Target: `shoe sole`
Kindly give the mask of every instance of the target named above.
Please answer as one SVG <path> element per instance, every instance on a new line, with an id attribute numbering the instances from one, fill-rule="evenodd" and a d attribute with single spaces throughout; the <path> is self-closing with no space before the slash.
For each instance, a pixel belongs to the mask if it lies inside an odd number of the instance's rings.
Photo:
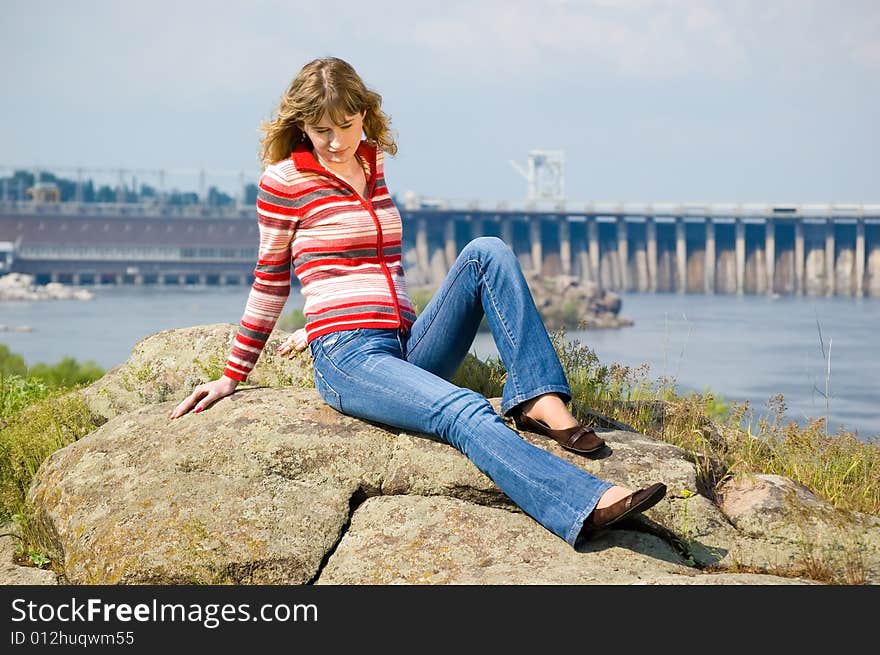
<path id="1" fill-rule="evenodd" d="M 587 450 L 581 450 L 572 448 L 559 444 L 562 448 L 571 452 L 582 454 L 590 454 L 599 451 L 604 448 L 606 444 L 604 442 L 593 449 Z M 553 437 L 546 437 L 546 435 L 539 435 L 551 439 Z M 560 443 L 554 439 L 553 439 L 556 443 Z"/>
<path id="2" fill-rule="evenodd" d="M 631 507 L 614 519 L 603 525 L 603 529 L 621 521 L 636 513 L 640 513 L 652 507 L 661 501 L 665 497 L 667 490 L 666 485 L 659 485 L 650 495 L 646 497 L 639 503 Z"/>
<path id="3" fill-rule="evenodd" d="M 522 425 L 514 418 L 514 424 L 519 432 L 527 432 L 552 440 L 566 450 L 579 454 L 591 454 L 599 451 L 607 445 L 603 440 L 601 444 L 592 449 L 586 450 L 577 449 L 569 447 L 561 443 L 552 436 L 536 430 L 536 429 L 529 426 Z"/>

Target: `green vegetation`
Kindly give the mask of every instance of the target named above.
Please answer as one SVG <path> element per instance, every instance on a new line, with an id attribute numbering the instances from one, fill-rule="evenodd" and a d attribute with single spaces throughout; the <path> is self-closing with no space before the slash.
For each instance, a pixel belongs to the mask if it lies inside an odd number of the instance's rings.
<path id="1" fill-rule="evenodd" d="M 0 522 L 21 514 L 24 507 L 24 498 L 33 476 L 39 466 L 50 454 L 83 436 L 95 428 L 95 421 L 84 402 L 68 393 L 101 377 L 105 372 L 91 360 L 81 364 L 69 356 L 56 365 L 38 364 L 28 369 L 20 355 L 11 353 L 5 344 L 0 344 Z"/>
<path id="2" fill-rule="evenodd" d="M 54 184 L 58 189 L 61 202 L 74 201 L 78 199 L 82 202 L 122 202 L 126 203 L 159 202 L 172 206 L 195 205 L 203 203 L 197 192 L 172 190 L 163 192 L 155 187 L 143 183 L 137 186 L 134 180 L 111 186 L 106 184 L 98 185 L 90 178 L 78 184 L 76 180 L 60 177 L 46 171 L 39 172 L 38 179 L 31 170 L 17 170 L 10 176 L 0 178 L 0 184 L 4 187 L 7 198 L 17 201 L 28 201 L 32 199 L 27 192 L 36 182 Z M 237 200 L 214 186 L 209 186 L 204 203 L 212 207 L 233 206 Z M 250 182 L 244 188 L 244 204 L 251 205 L 256 203 L 257 186 Z"/>
<path id="3" fill-rule="evenodd" d="M 567 341 L 563 331 L 552 334 L 552 340 L 572 388 L 574 413 L 583 421 L 590 421 L 589 409 L 631 426 L 640 432 L 686 449 L 696 465 L 702 493 L 712 500 L 718 486 L 735 473 L 755 473 L 783 475 L 804 485 L 839 509 L 880 515 L 880 444 L 874 441 L 862 441 L 849 433 L 826 435 L 824 419 L 818 419 L 805 426 L 785 420 L 785 399 L 780 395 L 770 399 L 767 416 L 756 416 L 747 403 L 721 403 L 710 391 L 677 395 L 673 381 L 666 379 L 651 382 L 647 365 L 636 368 L 601 364 L 594 352 L 576 340 Z"/>
<path id="4" fill-rule="evenodd" d="M 23 378 L 30 383 L 42 383 L 50 390 L 71 388 L 80 385 L 87 385 L 103 376 L 105 371 L 91 360 L 81 363 L 72 357 L 65 357 L 59 363 L 51 365 L 43 363 L 39 363 L 28 369 L 21 355 L 11 353 L 7 345 L 0 343 L 0 378 Z"/>
<path id="5" fill-rule="evenodd" d="M 24 512 L 24 500 L 34 474 L 42 463 L 49 455 L 86 435 L 96 428 L 100 421 L 95 418 L 83 399 L 73 394 L 55 390 L 36 402 L 11 416 L 0 419 L 0 523 Z"/>
<path id="6" fill-rule="evenodd" d="M 677 393 L 673 379 L 652 379 L 647 364 L 634 368 L 600 362 L 595 352 L 575 339 L 567 339 L 564 330 L 550 335 L 573 392 L 572 412 L 586 424 L 610 420 L 685 449 L 696 467 L 699 492 L 713 500 L 720 485 L 735 474 L 761 473 L 782 475 L 802 484 L 839 509 L 880 516 L 880 443 L 861 441 L 850 433 L 826 434 L 824 418 L 803 426 L 785 419 L 785 403 L 782 395 L 771 398 L 766 415 L 756 417 L 748 404 L 729 403 L 708 391 Z M 33 565 L 47 564 L 40 556 L 45 542 L 35 531 L 38 527 L 28 515 L 24 499 L 36 470 L 49 455 L 93 431 L 102 422 L 77 395 L 68 392 L 98 376 L 97 367 L 62 362 L 51 375 L 48 367 L 27 370 L 21 358 L 0 345 L 0 522 L 11 518 L 20 524 L 25 547 L 37 549 L 28 558 Z M 455 383 L 475 390 L 488 397 L 499 397 L 507 374 L 499 357 L 482 362 L 469 354 L 454 378 Z M 803 574 L 817 580 L 842 581 L 829 575 L 830 555 L 805 546 Z M 852 572 L 850 584 L 861 580 L 858 560 L 847 565 Z M 685 540 L 691 531 L 686 510 L 680 528 Z M 686 501 L 695 491 L 682 490 Z M 41 377 L 31 377 L 34 371 L 41 371 Z M 858 553 L 854 547 L 844 554 Z"/>
<path id="7" fill-rule="evenodd" d="M 306 321 L 302 309 L 295 309 L 282 315 L 277 322 L 275 328 L 278 329 L 292 332 L 305 326 Z"/>

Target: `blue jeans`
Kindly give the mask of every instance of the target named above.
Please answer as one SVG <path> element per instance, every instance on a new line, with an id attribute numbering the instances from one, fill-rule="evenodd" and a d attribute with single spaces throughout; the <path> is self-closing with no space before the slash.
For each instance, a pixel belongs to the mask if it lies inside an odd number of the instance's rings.
<path id="1" fill-rule="evenodd" d="M 406 335 L 395 329 L 358 329 L 335 332 L 311 341 L 316 389 L 325 401 L 340 412 L 406 430 L 434 435 L 462 452 L 528 515 L 573 546 L 601 495 L 613 485 L 526 441 L 508 427 L 483 395 L 449 382 L 469 350 L 484 314 L 507 372 L 501 407 L 503 414 L 522 402 L 553 391 L 570 401 L 570 388 L 513 252 L 503 241 L 493 236 L 474 239 L 463 249 L 437 292 Z"/>

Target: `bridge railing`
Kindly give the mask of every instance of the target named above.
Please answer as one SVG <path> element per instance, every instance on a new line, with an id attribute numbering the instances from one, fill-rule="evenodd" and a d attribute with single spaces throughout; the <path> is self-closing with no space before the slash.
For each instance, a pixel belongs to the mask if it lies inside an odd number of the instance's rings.
<path id="1" fill-rule="evenodd" d="M 0 201 L 0 212 L 19 214 L 79 216 L 85 215 L 104 218 L 152 217 L 189 219 L 194 218 L 246 218 L 254 216 L 254 208 L 250 206 L 241 207 L 231 206 L 213 206 L 200 204 L 182 205 L 174 205 L 155 202 L 122 203 L 82 202 L 71 201 L 47 203 L 36 203 L 32 201 L 8 201 Z"/>
<path id="2" fill-rule="evenodd" d="M 398 203 L 401 209 L 407 211 L 481 212 L 502 214 L 511 213 L 611 216 L 623 216 L 761 218 L 880 218 L 880 203 L 729 203 L 663 202 L 592 202 L 500 201 L 492 203 L 469 199 L 437 199 L 408 196 Z M 154 201 L 130 203 L 77 202 L 73 201 L 45 203 L 26 201 L 0 200 L 0 212 L 20 214 L 81 216 L 86 215 L 105 218 L 152 217 L 183 218 L 250 218 L 254 216 L 254 206 L 212 206 L 203 204 L 175 205 Z"/>
<path id="3" fill-rule="evenodd" d="M 598 201 L 575 202 L 571 201 L 504 201 L 490 202 L 468 199 L 424 198 L 408 194 L 400 204 L 401 208 L 412 211 L 427 210 L 450 211 L 460 213 L 477 212 L 500 213 L 543 213 L 550 214 L 616 216 L 705 217 L 758 217 L 762 218 L 799 217 L 880 217 L 880 203 L 733 203 Z"/>

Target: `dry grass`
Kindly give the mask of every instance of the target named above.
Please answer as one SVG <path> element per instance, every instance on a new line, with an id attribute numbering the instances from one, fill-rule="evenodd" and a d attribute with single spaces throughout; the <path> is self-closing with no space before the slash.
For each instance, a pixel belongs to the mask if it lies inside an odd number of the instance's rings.
<path id="1" fill-rule="evenodd" d="M 677 395 L 670 380 L 651 381 L 647 366 L 635 368 L 601 364 L 593 351 L 576 340 L 566 340 L 563 332 L 556 332 L 552 339 L 570 383 L 576 407 L 581 404 L 631 426 L 643 433 L 679 446 L 689 452 L 697 465 L 704 491 L 711 499 L 717 486 L 732 474 L 745 472 L 783 475 L 804 485 L 839 509 L 880 515 L 880 445 L 874 441 L 863 441 L 846 432 L 828 436 L 825 432 L 825 422 L 821 419 L 804 426 L 785 420 L 785 404 L 782 395 L 769 399 L 769 416 L 756 420 L 747 404 L 720 405 L 711 392 Z"/>

